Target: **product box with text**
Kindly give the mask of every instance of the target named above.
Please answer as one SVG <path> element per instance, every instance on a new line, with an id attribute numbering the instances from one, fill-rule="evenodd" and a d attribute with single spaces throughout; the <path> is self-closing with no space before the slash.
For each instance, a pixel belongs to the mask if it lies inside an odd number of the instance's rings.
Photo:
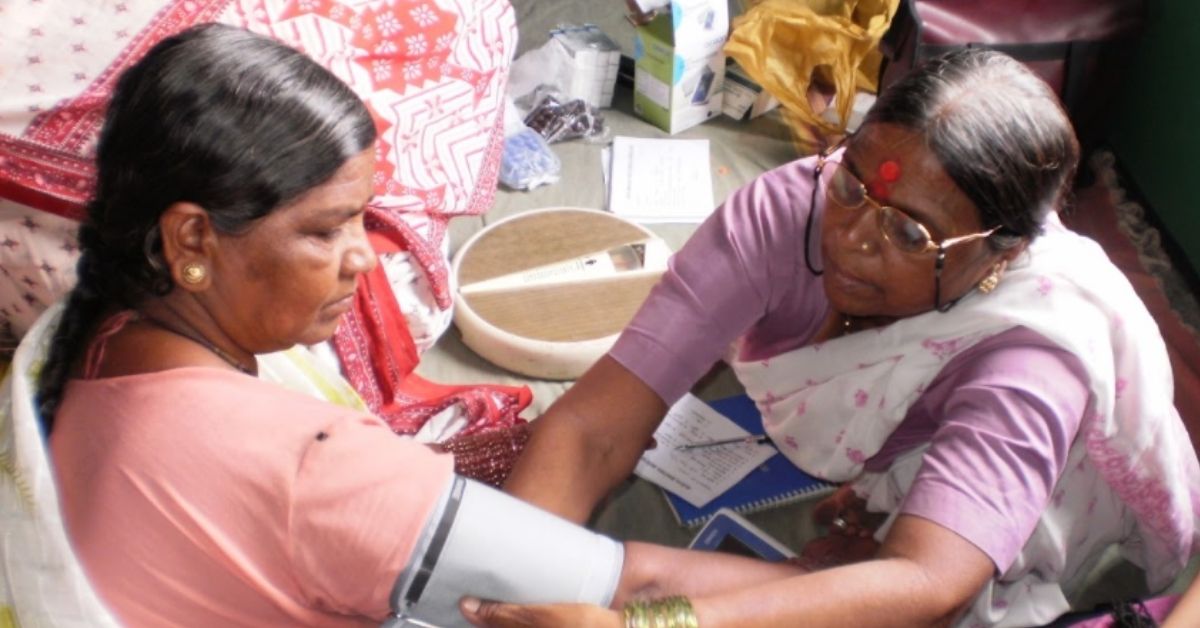
<path id="1" fill-rule="evenodd" d="M 639 116 L 672 135 L 722 113 L 722 92 L 725 70 L 725 56 L 722 50 L 728 31 L 728 8 L 726 0 L 673 0 L 669 10 L 661 13 L 648 23 L 636 29 L 635 48 L 634 110 Z"/>
<path id="2" fill-rule="evenodd" d="M 727 62 L 723 94 L 723 112 L 728 116 L 736 120 L 752 119 L 762 115 L 778 107 L 780 102 L 775 98 L 746 73 L 738 64 L 731 59 Z"/>

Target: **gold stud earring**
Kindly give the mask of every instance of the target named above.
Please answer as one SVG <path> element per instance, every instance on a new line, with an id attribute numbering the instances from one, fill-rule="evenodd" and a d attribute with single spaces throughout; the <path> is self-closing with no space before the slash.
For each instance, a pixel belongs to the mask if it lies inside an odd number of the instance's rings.
<path id="1" fill-rule="evenodd" d="M 189 263 L 184 266 L 181 273 L 183 282 L 190 285 L 197 285 L 203 282 L 207 276 L 207 271 L 205 265 L 198 263 Z"/>
<path id="2" fill-rule="evenodd" d="M 869 243 L 865 241 L 861 243 L 859 248 L 863 252 L 869 252 L 870 248 L 870 247 Z"/>
<path id="3" fill-rule="evenodd" d="M 1002 260 L 993 267 L 991 273 L 978 283 L 978 290 L 984 294 L 988 294 L 995 290 L 1000 282 L 1003 273 L 1008 262 Z"/>

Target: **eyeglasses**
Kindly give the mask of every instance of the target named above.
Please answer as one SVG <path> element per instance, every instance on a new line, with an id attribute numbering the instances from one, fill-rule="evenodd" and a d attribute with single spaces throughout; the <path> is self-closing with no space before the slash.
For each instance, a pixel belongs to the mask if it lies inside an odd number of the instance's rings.
<path id="1" fill-rule="evenodd" d="M 817 178 L 826 167 L 831 168 L 828 186 L 828 198 L 844 209 L 859 209 L 866 205 L 873 206 L 877 211 L 877 224 L 884 239 L 903 252 L 911 254 L 923 254 L 942 251 L 953 246 L 988 237 L 1000 228 L 994 227 L 985 231 L 943 239 L 940 243 L 934 241 L 928 229 L 921 223 L 900 209 L 879 203 L 868 194 L 866 186 L 842 163 L 829 162 L 823 154 L 819 159 L 817 167 Z"/>
<path id="2" fill-rule="evenodd" d="M 809 271 L 818 276 L 824 272 L 815 268 L 810 257 L 809 244 L 821 175 L 827 165 L 832 168 L 827 196 L 844 209 L 858 209 L 869 202 L 877 211 L 877 223 L 883 238 L 901 251 L 912 254 L 936 253 L 934 268 L 934 308 L 942 312 L 948 311 L 958 299 L 943 303 L 941 297 L 941 276 L 945 265 L 946 249 L 954 245 L 988 237 L 999 230 L 1000 226 L 981 232 L 948 238 L 936 243 L 926 227 L 901 210 L 880 203 L 870 197 L 864 184 L 847 168 L 827 159 L 851 136 L 847 136 L 818 156 L 818 162 L 814 170 L 814 177 L 808 215 L 805 228 L 804 259 Z"/>

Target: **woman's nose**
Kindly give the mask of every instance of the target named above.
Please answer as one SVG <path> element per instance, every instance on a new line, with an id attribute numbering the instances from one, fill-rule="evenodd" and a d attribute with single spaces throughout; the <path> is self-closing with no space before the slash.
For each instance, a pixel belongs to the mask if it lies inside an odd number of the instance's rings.
<path id="1" fill-rule="evenodd" d="M 353 241 L 345 252 L 343 259 L 343 271 L 349 275 L 356 275 L 369 272 L 374 269 L 377 263 L 377 257 L 366 235 L 365 229 L 360 223 L 356 229 L 356 233 Z"/>
<path id="2" fill-rule="evenodd" d="M 856 213 L 847 223 L 843 231 L 845 240 L 849 248 L 865 251 L 870 250 L 877 250 L 876 241 L 880 234 L 878 225 L 879 209 L 869 203 L 864 203 Z"/>

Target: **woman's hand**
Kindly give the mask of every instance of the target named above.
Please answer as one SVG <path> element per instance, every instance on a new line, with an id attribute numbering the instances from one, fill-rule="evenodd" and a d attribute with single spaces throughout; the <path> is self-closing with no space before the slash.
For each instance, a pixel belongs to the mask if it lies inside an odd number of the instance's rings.
<path id="1" fill-rule="evenodd" d="M 813 516 L 817 523 L 828 527 L 830 534 L 865 538 L 873 536 L 876 530 L 886 518 L 884 514 L 867 512 L 866 502 L 856 494 L 850 484 L 844 484 L 832 494 L 815 505 Z"/>
<path id="2" fill-rule="evenodd" d="M 874 558 L 880 546 L 874 538 L 875 531 L 886 518 L 881 514 L 867 512 L 865 501 L 856 495 L 848 483 L 842 486 L 834 493 L 817 504 L 814 509 L 814 517 L 817 523 L 829 527 L 828 535 L 813 539 L 804 545 L 795 563 L 809 570 L 817 570 Z"/>
<path id="3" fill-rule="evenodd" d="M 588 604 L 565 604 L 521 605 L 479 600 L 480 599 L 467 597 L 460 602 L 460 611 L 475 626 L 491 628 L 506 628 L 539 627 L 556 628 L 564 626 L 583 628 L 620 628 L 624 625 L 620 612 Z"/>

